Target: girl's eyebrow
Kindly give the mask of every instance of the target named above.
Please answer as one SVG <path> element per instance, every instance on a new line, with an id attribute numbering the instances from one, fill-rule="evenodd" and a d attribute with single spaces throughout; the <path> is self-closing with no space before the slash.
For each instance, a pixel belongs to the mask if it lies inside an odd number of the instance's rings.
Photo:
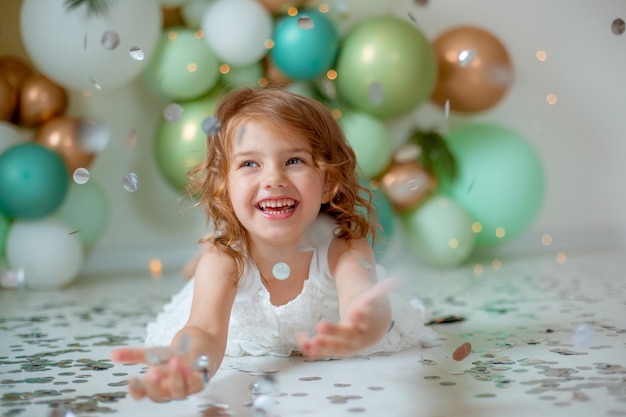
<path id="1" fill-rule="evenodd" d="M 281 150 L 281 154 L 299 154 L 301 153 L 312 154 L 312 150 L 305 148 L 299 147 L 297 148 L 289 148 L 282 151 Z M 249 150 L 247 151 L 241 151 L 233 154 L 233 158 L 244 158 L 254 156 L 261 154 L 261 152 L 257 150 Z"/>

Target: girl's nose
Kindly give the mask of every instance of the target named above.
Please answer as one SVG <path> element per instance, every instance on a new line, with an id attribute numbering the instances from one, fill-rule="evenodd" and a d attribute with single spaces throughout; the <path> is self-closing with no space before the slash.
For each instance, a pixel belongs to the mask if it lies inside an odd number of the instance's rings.
<path id="1" fill-rule="evenodd" d="M 287 183 L 287 181 L 284 170 L 280 167 L 270 166 L 266 166 L 264 171 L 263 184 L 264 188 L 285 187 Z"/>

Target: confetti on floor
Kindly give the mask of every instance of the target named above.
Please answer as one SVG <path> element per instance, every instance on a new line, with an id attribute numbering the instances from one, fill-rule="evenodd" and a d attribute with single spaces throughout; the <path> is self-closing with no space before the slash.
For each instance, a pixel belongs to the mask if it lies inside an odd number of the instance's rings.
<path id="1" fill-rule="evenodd" d="M 546 258 L 504 260 L 496 270 L 486 267 L 477 275 L 472 266 L 451 271 L 437 271 L 401 293 L 418 295 L 433 312 L 433 327 L 446 338 L 439 346 L 412 349 L 394 354 L 311 362 L 300 357 L 251 357 L 227 358 L 204 392 L 185 400 L 160 403 L 131 400 L 126 391 L 128 381 L 145 372 L 145 366 L 112 363 L 108 355 L 113 346 L 142 344 L 144 326 L 184 283 L 181 277 L 166 276 L 154 281 L 149 275 L 84 279 L 61 291 L 0 290 L 0 416 L 152 416 L 290 416 L 389 416 L 400 417 L 428 416 L 457 417 L 462 415 L 499 416 L 626 416 L 626 283 L 623 258 L 619 253 L 569 254 L 565 264 Z"/>

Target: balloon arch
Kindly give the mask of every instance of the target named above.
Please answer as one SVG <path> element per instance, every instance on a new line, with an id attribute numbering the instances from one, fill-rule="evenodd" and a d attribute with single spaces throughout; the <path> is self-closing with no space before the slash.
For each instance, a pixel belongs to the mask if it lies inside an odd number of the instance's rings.
<path id="1" fill-rule="evenodd" d="M 371 6 L 369 15 L 359 15 L 359 1 L 289 2 L 278 0 L 159 0 L 110 1 L 24 0 L 20 16 L 23 41 L 32 64 L 12 56 L 0 56 L 0 259 L 6 258 L 8 279 L 24 279 L 32 288 L 57 288 L 71 282 L 80 271 L 85 251 L 99 240 L 109 220 L 108 203 L 101 187 L 89 175 L 89 167 L 108 142 L 106 126 L 66 114 L 68 91 L 113 90 L 141 77 L 156 95 L 168 101 L 155 138 L 155 157 L 160 173 L 175 190 L 183 192 L 188 169 L 201 159 L 206 136 L 201 127 L 224 92 L 240 86 L 277 86 L 320 99 L 332 109 L 356 153 L 363 183 L 372 189 L 384 235 L 376 250 L 383 254 L 398 222 L 402 227 L 407 247 L 421 262 L 437 267 L 452 267 L 465 262 L 476 246 L 494 246 L 522 234 L 537 216 L 544 197 L 544 171 L 537 153 L 525 138 L 505 126 L 470 122 L 448 132 L 423 131 L 417 125 L 402 144 L 392 144 L 391 129 L 395 120 L 409 115 L 427 102 L 438 107 L 446 119 L 453 112 L 470 116 L 496 107 L 512 87 L 515 71 L 505 46 L 493 33 L 472 25 L 451 27 L 429 41 L 411 15 L 401 18 Z M 33 246 L 44 244 L 56 254 L 40 259 L 31 255 Z M 21 131 L 26 128 L 36 130 L 33 139 L 24 140 Z M 129 192 L 137 188 L 136 178 L 126 178 Z"/>

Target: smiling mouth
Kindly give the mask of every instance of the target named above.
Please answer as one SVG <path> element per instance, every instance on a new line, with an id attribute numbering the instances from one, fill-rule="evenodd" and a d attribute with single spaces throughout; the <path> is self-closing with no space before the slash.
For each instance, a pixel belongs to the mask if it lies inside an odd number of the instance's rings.
<path id="1" fill-rule="evenodd" d="M 257 208 L 267 214 L 283 214 L 292 211 L 296 207 L 297 203 L 295 200 L 289 199 L 276 199 L 274 200 L 263 200 L 257 204 Z"/>

